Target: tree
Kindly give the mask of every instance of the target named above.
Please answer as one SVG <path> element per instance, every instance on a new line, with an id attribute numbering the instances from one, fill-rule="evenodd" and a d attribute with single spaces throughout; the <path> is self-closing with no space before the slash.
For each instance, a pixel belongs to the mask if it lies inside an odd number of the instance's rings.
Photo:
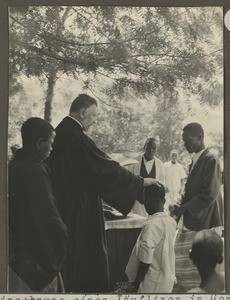
<path id="1" fill-rule="evenodd" d="M 96 81 L 98 76 L 103 76 L 112 79 L 109 92 L 122 96 L 127 86 L 131 87 L 138 95 L 155 94 L 168 89 L 177 89 L 180 85 L 187 91 L 199 94 L 199 89 L 202 84 L 209 83 L 208 87 L 214 83 L 213 79 L 218 72 L 221 64 L 221 47 L 214 41 L 214 30 L 220 22 L 221 17 L 219 11 L 214 8 L 180 8 L 154 7 L 150 8 L 124 7 L 54 7 L 42 7 L 12 8 L 10 14 L 12 22 L 11 27 L 11 69 L 14 73 L 17 66 L 28 75 L 46 76 L 50 81 L 51 87 L 55 80 L 57 71 L 67 72 L 75 70 L 73 75 L 93 73 Z M 202 98 L 202 102 L 210 100 Z M 17 40 L 20 32 L 20 42 Z M 52 95 L 52 87 L 49 94 Z"/>
<path id="2" fill-rule="evenodd" d="M 173 92 L 166 91 L 160 96 L 160 100 L 157 108 L 155 113 L 153 117 L 154 129 L 155 136 L 159 138 L 159 142 L 158 153 L 160 157 L 163 161 L 168 161 L 170 152 L 173 149 L 177 149 L 180 153 L 184 151 L 183 147 L 181 134 L 182 130 L 182 123 L 184 119 L 184 111 L 180 108 L 180 104 L 177 99 L 177 93 Z"/>
<path id="3" fill-rule="evenodd" d="M 18 79 L 23 73 L 28 77 L 36 76 L 40 79 L 42 84 L 47 86 L 47 90 L 45 98 L 44 119 L 51 122 L 51 113 L 55 84 L 59 77 L 65 72 L 70 71 L 69 66 L 67 69 L 66 63 L 58 60 L 54 57 L 49 56 L 49 53 L 54 53 L 54 48 L 57 53 L 61 50 L 58 41 L 51 40 L 45 36 L 44 32 L 49 32 L 56 36 L 65 36 L 72 37 L 72 35 L 66 30 L 64 25 L 69 13 L 70 8 L 56 7 L 11 7 L 10 12 L 10 18 L 11 22 L 10 29 L 10 88 L 11 94 L 18 90 L 20 86 L 18 83 Z M 40 50 L 43 49 L 44 53 Z"/>
<path id="4" fill-rule="evenodd" d="M 153 128 L 152 121 L 152 116 L 155 111 L 155 101 L 153 98 L 144 100 L 136 98 L 134 94 L 128 93 L 125 98 L 126 101 L 118 99 L 109 99 L 115 107 L 103 106 L 100 107 L 100 113 L 93 133 L 92 134 L 95 141 L 105 152 L 110 153 L 115 152 L 127 154 L 128 156 L 132 153 L 136 153 L 142 151 L 146 139 L 151 133 Z"/>
<path id="5" fill-rule="evenodd" d="M 176 129 L 180 127 L 181 118 L 176 113 L 179 109 L 179 90 L 183 91 L 187 98 L 191 95 L 196 96 L 200 102 L 214 106 L 222 101 L 222 48 L 221 37 L 222 19 L 221 10 L 216 7 L 179 8 L 165 7 L 122 7 L 111 6 L 95 7 L 71 6 L 67 7 L 55 6 L 40 7 L 12 7 L 10 11 L 10 81 L 12 85 L 12 92 L 20 91 L 20 86 L 15 85 L 22 74 L 39 77 L 43 86 L 46 84 L 46 94 L 41 105 L 45 105 L 44 116 L 46 120 L 51 121 L 52 105 L 56 85 L 63 74 L 72 78 L 83 85 L 85 90 L 95 96 L 101 103 L 101 113 L 107 115 L 106 122 L 100 121 L 100 127 L 102 134 L 96 133 L 96 140 L 107 150 L 113 151 L 133 149 L 137 150 L 142 148 L 142 139 L 147 135 L 158 134 L 162 142 L 160 150 L 161 155 L 165 159 L 170 148 L 174 146 L 173 137 L 174 132 L 175 141 L 179 142 L 179 134 Z M 112 134 L 118 140 L 113 147 Z M 141 106 L 142 111 L 138 111 L 138 105 Z M 171 137 L 168 139 L 168 129 Z M 192 104 L 188 102 L 188 107 Z M 153 115 L 149 115 L 150 110 Z"/>

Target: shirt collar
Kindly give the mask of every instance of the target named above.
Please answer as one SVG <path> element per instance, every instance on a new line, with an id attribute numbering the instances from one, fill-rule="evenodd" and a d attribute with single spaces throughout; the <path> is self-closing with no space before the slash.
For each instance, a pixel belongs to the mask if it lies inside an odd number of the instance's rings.
<path id="1" fill-rule="evenodd" d="M 162 212 L 158 212 L 148 216 L 148 220 L 149 219 L 159 216 L 166 216 L 169 214 L 164 211 Z"/>
<path id="2" fill-rule="evenodd" d="M 23 148 L 18 149 L 15 154 L 15 159 L 18 160 L 19 160 L 23 158 L 30 159 L 37 162 L 43 163 L 43 160 L 37 156 L 28 149 L 21 147 Z"/>
<path id="3" fill-rule="evenodd" d="M 207 148 L 205 148 L 195 154 L 192 160 L 193 164 L 194 165 L 198 160 L 202 154 Z"/>
<path id="4" fill-rule="evenodd" d="M 146 164 L 150 164 L 154 162 L 155 158 L 153 156 L 153 159 L 148 161 L 146 160 L 144 154 L 143 155 L 144 163 Z"/>

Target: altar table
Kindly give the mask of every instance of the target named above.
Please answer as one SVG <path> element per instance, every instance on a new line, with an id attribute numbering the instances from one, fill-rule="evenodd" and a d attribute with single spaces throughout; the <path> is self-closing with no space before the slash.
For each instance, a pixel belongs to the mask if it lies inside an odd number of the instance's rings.
<path id="1" fill-rule="evenodd" d="M 138 236 L 141 230 L 143 224 L 146 218 L 135 214 L 131 214 L 121 219 L 109 221 L 106 221 L 105 224 L 106 233 L 108 249 L 109 272 L 110 278 L 110 290 L 113 291 L 116 282 L 127 281 L 127 278 L 125 274 L 125 269 L 128 262 L 129 258 Z"/>

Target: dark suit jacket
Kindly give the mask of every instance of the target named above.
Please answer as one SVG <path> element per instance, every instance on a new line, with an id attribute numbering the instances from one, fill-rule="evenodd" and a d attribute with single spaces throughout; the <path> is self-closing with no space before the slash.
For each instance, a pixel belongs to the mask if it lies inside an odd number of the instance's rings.
<path id="1" fill-rule="evenodd" d="M 190 230 L 198 231 L 204 229 L 210 228 L 222 225 L 222 215 L 221 180 L 221 171 L 219 162 L 217 158 L 207 149 L 202 153 L 202 154 L 194 166 L 192 170 L 187 179 L 185 187 L 185 195 L 182 204 L 184 204 L 186 208 L 186 212 L 184 214 L 184 225 Z"/>

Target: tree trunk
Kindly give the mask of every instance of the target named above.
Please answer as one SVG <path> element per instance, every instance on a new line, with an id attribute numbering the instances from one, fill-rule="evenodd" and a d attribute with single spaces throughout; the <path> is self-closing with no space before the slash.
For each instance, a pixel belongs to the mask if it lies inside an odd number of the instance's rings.
<path id="1" fill-rule="evenodd" d="M 54 93 L 54 89 L 56 82 L 56 74 L 57 72 L 53 70 L 51 70 L 50 73 L 48 80 L 47 94 L 46 97 L 44 113 L 44 120 L 50 123 L 52 122 L 52 118 L 51 114 L 52 110 L 52 104 Z"/>

